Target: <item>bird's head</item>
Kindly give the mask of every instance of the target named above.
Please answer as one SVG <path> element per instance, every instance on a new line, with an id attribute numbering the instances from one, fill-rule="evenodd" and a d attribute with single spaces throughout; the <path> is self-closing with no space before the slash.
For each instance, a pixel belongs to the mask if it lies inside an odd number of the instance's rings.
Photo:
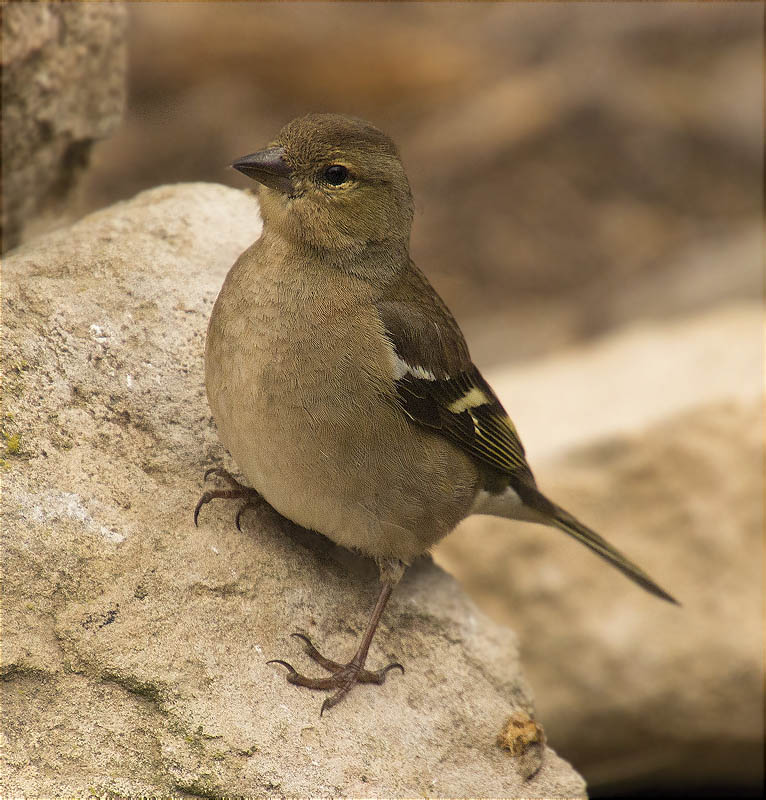
<path id="1" fill-rule="evenodd" d="M 407 245 L 414 211 L 410 189 L 397 149 L 390 138 L 368 122 L 337 114 L 311 114 L 289 122 L 266 149 L 245 156 L 232 163 L 234 168 L 262 184 L 260 194 L 261 210 L 265 225 L 295 244 L 340 253 L 357 253 L 372 244 Z"/>

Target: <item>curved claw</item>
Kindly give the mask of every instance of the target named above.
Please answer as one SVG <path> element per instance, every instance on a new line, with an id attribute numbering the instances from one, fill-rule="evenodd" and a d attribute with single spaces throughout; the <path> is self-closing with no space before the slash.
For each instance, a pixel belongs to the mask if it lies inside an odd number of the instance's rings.
<path id="1" fill-rule="evenodd" d="M 198 527 L 198 518 L 201 508 L 212 499 L 210 492 L 205 492 L 201 497 L 196 506 L 194 510 L 194 515 L 193 515 L 195 527 Z"/>
<path id="2" fill-rule="evenodd" d="M 203 481 L 206 481 L 209 477 L 211 475 L 215 473 L 217 473 L 220 468 L 218 467 L 211 467 L 205 471 L 203 478 Z"/>
<path id="3" fill-rule="evenodd" d="M 278 664 L 286 667 L 291 674 L 298 674 L 296 670 L 287 662 L 283 660 L 277 659 L 273 659 L 266 662 L 268 664 Z"/>
<path id="4" fill-rule="evenodd" d="M 240 522 L 243 511 L 248 507 L 246 503 L 241 505 L 236 514 L 235 519 L 235 524 L 237 529 L 241 532 L 241 527 Z"/>
<path id="5" fill-rule="evenodd" d="M 303 641 L 307 647 L 311 648 L 314 652 L 316 649 L 310 639 L 307 635 L 300 632 L 294 632 L 289 635 L 292 637 L 297 638 Z"/>
<path id="6" fill-rule="evenodd" d="M 402 664 L 396 662 L 392 662 L 385 667 L 379 670 L 378 674 L 382 677 L 389 671 L 393 669 L 398 668 L 401 672 L 401 674 L 405 674 L 405 670 Z"/>

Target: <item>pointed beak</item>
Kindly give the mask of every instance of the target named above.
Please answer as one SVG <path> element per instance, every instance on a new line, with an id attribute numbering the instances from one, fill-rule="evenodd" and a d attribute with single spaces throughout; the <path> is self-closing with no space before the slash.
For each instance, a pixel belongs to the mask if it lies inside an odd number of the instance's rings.
<path id="1" fill-rule="evenodd" d="M 292 181 L 292 170 L 284 158 L 285 152 L 282 147 L 273 147 L 238 158 L 231 166 L 236 170 L 268 187 L 289 195 L 294 193 L 295 187 Z"/>

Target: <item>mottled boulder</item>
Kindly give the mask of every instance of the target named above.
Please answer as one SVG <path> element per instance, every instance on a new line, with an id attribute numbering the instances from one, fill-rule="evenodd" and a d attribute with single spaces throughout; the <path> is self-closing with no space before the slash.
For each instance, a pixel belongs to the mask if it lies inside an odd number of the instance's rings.
<path id="1" fill-rule="evenodd" d="M 2 231 L 3 251 L 19 243 L 24 226 L 34 222 L 39 228 L 38 215 L 59 211 L 88 161 L 92 143 L 112 132 L 121 121 L 125 98 L 126 54 L 125 31 L 126 9 L 120 3 L 10 3 L 4 5 L 2 16 L 2 145 L 3 179 Z"/>
<path id="2" fill-rule="evenodd" d="M 234 508 L 224 502 L 204 507 L 198 530 L 191 521 L 204 467 L 223 457 L 203 394 L 202 357 L 205 326 L 216 293 L 231 262 L 260 232 L 257 203 L 250 195 L 216 185 L 198 184 L 157 188 L 25 245 L 7 256 L 4 277 L 5 362 L 7 366 L 4 417 L 3 757 L 3 796 L 103 794 L 183 796 L 439 796 L 580 797 L 585 793 L 583 780 L 549 748 L 534 723 L 532 697 L 521 673 L 514 633 L 484 618 L 445 572 L 426 559 L 412 568 L 394 594 L 369 657 L 373 665 L 400 658 L 407 674 L 392 673 L 382 687 L 359 686 L 339 705 L 319 718 L 322 695 L 288 685 L 282 668 L 265 661 L 283 657 L 305 671 L 317 670 L 288 633 L 303 629 L 329 654 L 351 655 L 375 599 L 375 565 L 283 520 L 267 508 L 245 514 L 242 533 L 234 527 Z M 498 746 L 496 739 L 510 716 L 520 724 Z"/>

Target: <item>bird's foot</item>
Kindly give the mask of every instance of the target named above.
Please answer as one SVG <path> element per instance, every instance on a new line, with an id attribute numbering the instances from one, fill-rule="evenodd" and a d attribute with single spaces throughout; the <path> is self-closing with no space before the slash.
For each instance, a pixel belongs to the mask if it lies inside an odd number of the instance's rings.
<path id="1" fill-rule="evenodd" d="M 356 683 L 364 683 L 383 684 L 389 670 L 396 668 L 404 672 L 404 667 L 396 661 L 379 670 L 373 671 L 363 668 L 365 659 L 358 652 L 350 662 L 343 664 L 333 661 L 323 656 L 314 646 L 307 635 L 293 632 L 292 636 L 301 640 L 306 654 L 332 675 L 324 678 L 311 678 L 300 674 L 288 662 L 277 659 L 267 662 L 281 664 L 288 669 L 287 681 L 293 684 L 313 689 L 337 690 L 323 702 L 320 712 L 320 717 L 325 710 L 334 706 L 347 694 Z"/>
<path id="2" fill-rule="evenodd" d="M 243 499 L 244 502 L 240 505 L 235 518 L 236 527 L 241 531 L 240 522 L 243 511 L 252 508 L 256 508 L 265 502 L 262 496 L 255 490 L 240 483 L 227 471 L 219 467 L 214 467 L 207 470 L 204 475 L 204 481 L 212 475 L 221 478 L 229 485 L 230 489 L 215 489 L 205 491 L 198 501 L 194 511 L 194 522 L 197 527 L 199 512 L 204 505 L 215 499 Z"/>

